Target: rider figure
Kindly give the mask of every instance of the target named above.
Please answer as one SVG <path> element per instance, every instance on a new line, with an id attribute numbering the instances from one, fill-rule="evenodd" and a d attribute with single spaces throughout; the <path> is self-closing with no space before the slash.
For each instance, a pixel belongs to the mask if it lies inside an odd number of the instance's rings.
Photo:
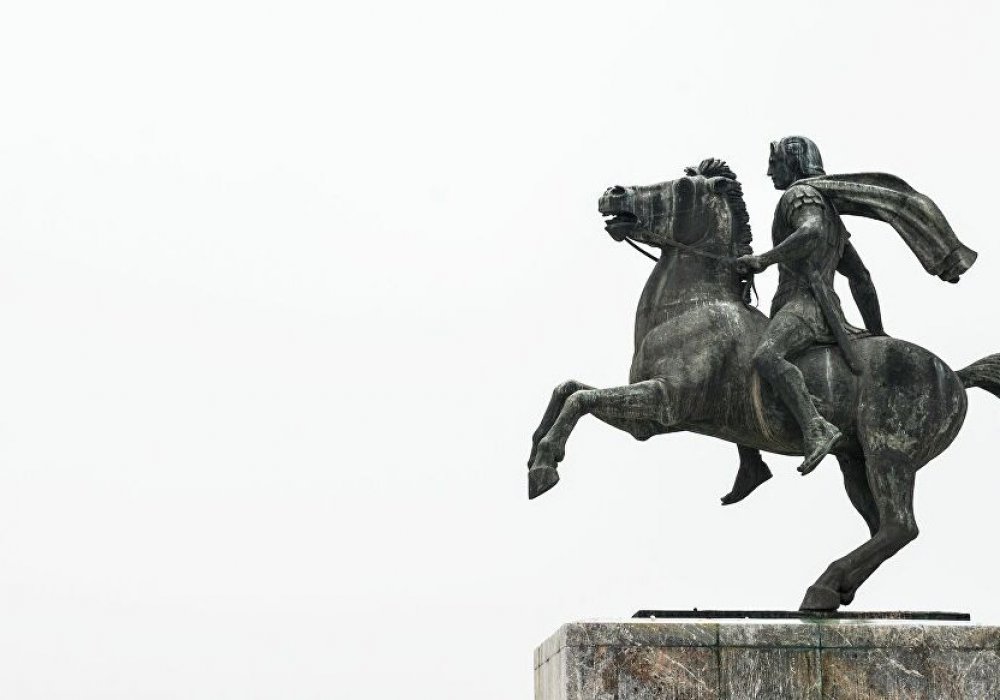
<path id="1" fill-rule="evenodd" d="M 849 278 L 851 291 L 867 329 L 873 334 L 883 334 L 878 300 L 868 272 L 848 239 L 849 235 L 837 211 L 820 191 L 801 179 L 825 175 L 819 150 L 811 140 L 800 136 L 791 136 L 772 143 L 768 171 L 776 189 L 785 191 L 777 206 L 772 229 L 773 249 L 761 255 L 741 256 L 736 263 L 740 271 L 757 273 L 776 263 L 780 269 L 778 287 L 772 301 L 771 317 L 753 358 L 753 367 L 776 392 L 791 412 L 802 430 L 804 460 L 798 471 L 807 475 L 831 451 L 841 436 L 840 430 L 820 415 L 810 395 L 800 370 L 788 360 L 816 343 L 837 342 L 851 370 L 860 373 L 860 367 L 850 345 L 849 334 L 839 300 L 833 288 L 834 273 L 839 272 Z"/>

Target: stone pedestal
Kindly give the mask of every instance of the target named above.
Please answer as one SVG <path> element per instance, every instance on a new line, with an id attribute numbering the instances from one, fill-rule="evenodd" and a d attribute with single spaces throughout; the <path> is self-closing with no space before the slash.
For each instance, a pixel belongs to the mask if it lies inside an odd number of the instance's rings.
<path id="1" fill-rule="evenodd" d="M 1000 699 L 1000 627 L 950 623 L 835 620 L 788 622 L 707 621 L 673 622 L 632 620 L 625 622 L 585 622 L 565 624 L 535 651 L 535 700 L 796 700 L 849 700 Z"/>

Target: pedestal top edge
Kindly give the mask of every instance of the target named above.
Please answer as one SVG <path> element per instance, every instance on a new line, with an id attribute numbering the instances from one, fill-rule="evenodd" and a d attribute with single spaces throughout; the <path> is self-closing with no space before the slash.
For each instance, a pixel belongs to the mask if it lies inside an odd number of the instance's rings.
<path id="1" fill-rule="evenodd" d="M 814 621 L 837 620 L 903 620 L 924 621 L 971 622 L 971 614 L 963 612 L 943 611 L 913 611 L 909 610 L 804 612 L 800 610 L 701 610 L 695 608 L 687 610 L 665 610 L 647 609 L 637 611 L 631 618 L 636 619 L 693 620 L 799 620 Z"/>
<path id="2" fill-rule="evenodd" d="M 535 667 L 540 665 L 566 647 L 745 647 L 776 648 L 786 647 L 827 649 L 840 648 L 866 649 L 910 647 L 937 649 L 988 649 L 1000 651 L 1000 627 L 952 621 L 827 619 L 819 620 L 747 620 L 693 619 L 680 621 L 649 619 L 610 620 L 592 619 L 564 624 L 535 650 Z"/>

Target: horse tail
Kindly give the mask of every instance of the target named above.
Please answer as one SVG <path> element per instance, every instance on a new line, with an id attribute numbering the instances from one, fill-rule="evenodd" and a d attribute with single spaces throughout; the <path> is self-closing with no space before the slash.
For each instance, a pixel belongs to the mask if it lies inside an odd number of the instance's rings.
<path id="1" fill-rule="evenodd" d="M 958 371 L 957 375 L 966 389 L 973 387 L 981 388 L 1000 398 L 1000 353 L 982 358 L 971 365 Z"/>

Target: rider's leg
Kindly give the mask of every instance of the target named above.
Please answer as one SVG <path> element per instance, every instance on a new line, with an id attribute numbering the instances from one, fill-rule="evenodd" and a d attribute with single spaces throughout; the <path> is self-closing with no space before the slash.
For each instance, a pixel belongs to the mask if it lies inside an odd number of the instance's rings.
<path id="1" fill-rule="evenodd" d="M 723 505 L 729 505 L 740 501 L 750 494 L 759 486 L 772 477 L 772 473 L 762 458 L 759 450 L 741 445 L 737 445 L 740 458 L 739 470 L 731 491 L 721 499 Z"/>
<path id="2" fill-rule="evenodd" d="M 803 451 L 806 458 L 798 470 L 804 474 L 809 473 L 832 448 L 841 435 L 840 431 L 821 416 L 813 403 L 801 371 L 786 358 L 806 349 L 816 342 L 815 333 L 805 321 L 793 313 L 779 311 L 770 322 L 753 357 L 753 367 L 770 385 L 789 409 L 802 430 L 804 440 Z"/>
<path id="3" fill-rule="evenodd" d="M 806 322 L 796 315 L 779 311 L 768 325 L 753 357 L 753 367 L 772 387 L 791 411 L 802 429 L 819 415 L 813 403 L 800 370 L 785 358 L 807 349 L 816 342 L 815 335 Z"/>

